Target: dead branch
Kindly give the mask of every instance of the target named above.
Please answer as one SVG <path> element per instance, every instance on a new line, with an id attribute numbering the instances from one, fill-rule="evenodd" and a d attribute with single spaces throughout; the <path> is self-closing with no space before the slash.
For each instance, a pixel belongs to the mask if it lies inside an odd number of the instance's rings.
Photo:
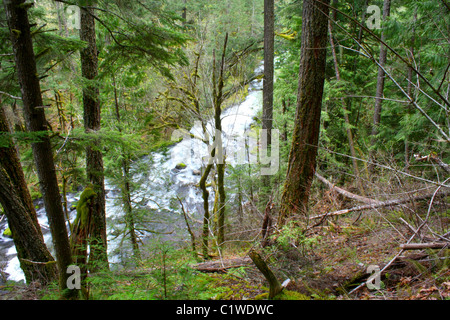
<path id="1" fill-rule="evenodd" d="M 257 252 L 252 250 L 249 253 L 250 258 L 264 276 L 269 283 L 269 299 L 273 298 L 280 293 L 283 289 L 282 285 L 280 283 L 267 264 Z"/>
<path id="2" fill-rule="evenodd" d="M 390 206 L 395 206 L 415 200 L 422 200 L 434 197 L 434 193 L 430 193 L 428 194 L 422 195 L 409 198 L 399 199 L 390 200 L 373 204 L 358 206 L 347 209 L 344 209 L 328 213 L 318 215 L 309 217 L 311 220 L 315 219 L 319 219 L 327 216 L 331 216 L 342 215 L 351 212 L 374 209 L 379 208 Z M 444 192 L 442 192 L 441 195 L 444 196 L 450 195 L 450 190 Z"/>
<path id="3" fill-rule="evenodd" d="M 400 244 L 400 248 L 404 250 L 412 250 L 431 249 L 442 249 L 449 246 L 450 243 L 446 242 L 432 242 L 430 243 L 412 243 Z"/>
<path id="4" fill-rule="evenodd" d="M 377 204 L 381 203 L 380 201 L 361 196 L 352 193 L 336 186 L 328 180 L 316 172 L 315 175 L 320 181 L 327 185 L 330 189 L 334 190 L 344 196 L 348 198 L 369 204 Z"/>
<path id="5" fill-rule="evenodd" d="M 426 161 L 430 161 L 435 163 L 439 165 L 442 169 L 448 173 L 450 173 L 450 165 L 447 164 L 440 159 L 436 154 L 432 153 L 431 154 L 427 156 L 413 155 L 415 156 L 415 160 L 419 162 Z"/>
<path id="6" fill-rule="evenodd" d="M 251 259 L 247 257 L 243 257 L 245 258 L 240 258 L 226 259 L 211 261 L 200 263 L 193 266 L 197 271 L 204 272 L 224 272 L 229 269 L 241 267 L 250 265 Z"/>
<path id="7" fill-rule="evenodd" d="M 192 250 L 195 256 L 196 256 L 196 244 L 195 246 L 196 239 L 194 234 L 189 224 L 186 211 L 182 201 L 177 194 L 177 198 L 181 206 L 181 207 L 185 221 L 188 231 L 190 235 L 191 239 Z"/>

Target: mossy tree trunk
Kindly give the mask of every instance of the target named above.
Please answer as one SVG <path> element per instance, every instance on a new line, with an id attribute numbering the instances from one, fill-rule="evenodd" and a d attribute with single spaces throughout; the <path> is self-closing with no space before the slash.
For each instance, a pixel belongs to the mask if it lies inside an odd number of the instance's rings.
<path id="1" fill-rule="evenodd" d="M 225 214 L 226 196 L 224 184 L 225 163 L 225 159 L 223 155 L 221 115 L 221 110 L 223 99 L 224 77 L 225 60 L 228 38 L 228 33 L 226 33 L 224 41 L 223 50 L 220 64 L 219 77 L 216 85 L 216 72 L 215 53 L 213 53 L 213 92 L 215 116 L 214 115 L 216 133 L 215 140 L 217 160 L 216 158 L 217 176 L 218 178 L 217 183 L 217 187 L 219 194 L 219 200 L 217 232 L 217 242 L 220 248 L 225 241 Z"/>
<path id="2" fill-rule="evenodd" d="M 84 288 L 82 291 L 85 298 L 88 299 L 89 295 L 85 287 L 87 282 L 85 282 L 89 270 L 95 270 L 91 265 L 96 263 L 92 259 L 92 248 L 90 247 L 92 240 L 92 233 L 94 222 L 93 218 L 95 201 L 97 196 L 92 187 L 87 187 L 82 193 L 76 207 L 77 215 L 71 227 L 72 227 L 70 241 L 72 254 L 73 256 L 74 262 L 80 269 L 81 282 Z M 88 258 L 88 247 L 90 253 Z"/>
<path id="3" fill-rule="evenodd" d="M 252 260 L 261 273 L 262 273 L 268 282 L 269 284 L 269 299 L 272 299 L 277 295 L 283 290 L 283 287 L 267 264 L 259 254 L 255 251 L 250 251 L 249 256 Z"/>

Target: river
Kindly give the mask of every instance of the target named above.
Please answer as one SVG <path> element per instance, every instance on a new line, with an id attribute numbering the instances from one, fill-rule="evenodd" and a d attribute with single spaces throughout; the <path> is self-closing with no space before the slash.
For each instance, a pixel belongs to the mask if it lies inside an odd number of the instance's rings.
<path id="1" fill-rule="evenodd" d="M 155 152 L 141 159 L 133 164 L 132 172 L 135 182 L 139 187 L 133 191 L 132 198 L 138 212 L 144 212 L 146 217 L 145 230 L 141 230 L 141 238 L 148 243 L 151 239 L 161 241 L 169 239 L 173 241 L 184 241 L 189 240 L 184 219 L 180 213 L 180 206 L 177 197 L 183 200 L 183 204 L 192 217 L 192 221 L 201 220 L 203 216 L 203 202 L 200 189 L 196 186 L 200 178 L 198 171 L 204 165 L 208 155 L 207 146 L 199 140 L 186 135 L 184 139 L 168 148 L 165 152 Z M 238 153 L 237 149 L 242 148 L 242 139 L 262 106 L 262 80 L 255 80 L 250 85 L 245 100 L 224 110 L 222 114 L 222 131 L 224 151 L 227 155 L 226 162 L 234 164 L 241 158 L 230 155 Z M 109 262 L 113 268 L 121 268 L 131 253 L 129 240 L 121 237 L 124 226 L 122 206 L 118 203 L 119 193 L 107 179 L 105 182 L 108 247 Z M 3 236 L 3 232 L 7 227 L 7 222 L 5 218 L 0 223 L 0 284 L 6 280 L 19 281 L 24 281 L 24 275 L 20 267 L 13 240 Z M 54 252 L 45 209 L 41 200 L 35 202 L 38 218 L 44 235 L 44 239 L 51 252 Z M 190 131 L 192 135 L 204 138 L 200 123 L 195 123 Z M 79 194 L 68 194 L 69 208 L 79 200 Z M 213 136 L 214 121 L 212 119 L 207 123 L 208 132 Z M 77 211 L 72 208 L 69 218 L 74 219 Z M 263 70 L 262 63 L 254 72 L 261 74 Z M 183 136 L 181 132 L 176 132 L 174 138 L 179 138 Z M 182 163 L 186 166 L 175 168 Z"/>

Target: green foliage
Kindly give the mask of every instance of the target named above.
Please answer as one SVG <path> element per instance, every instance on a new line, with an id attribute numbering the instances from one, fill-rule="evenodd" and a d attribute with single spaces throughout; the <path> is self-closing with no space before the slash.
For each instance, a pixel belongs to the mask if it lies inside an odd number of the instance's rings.
<path id="1" fill-rule="evenodd" d="M 223 288 L 218 288 L 214 286 L 216 279 L 212 276 L 203 273 L 199 273 L 190 267 L 192 257 L 191 253 L 182 249 L 176 249 L 170 246 L 163 245 L 159 245 L 152 248 L 148 248 L 151 255 L 148 260 L 142 261 L 141 268 L 130 272 L 116 272 L 96 274 L 88 279 L 92 294 L 91 295 L 92 299 L 97 300 L 158 300 L 162 299 L 175 300 L 198 299 L 202 300 L 214 298 L 219 293 L 223 291 Z"/>
<path id="2" fill-rule="evenodd" d="M 100 43 L 100 47 L 104 46 L 107 53 L 100 68 L 108 70 L 116 64 L 122 65 L 124 64 L 135 65 L 149 64 L 166 77 L 172 78 L 170 66 L 187 64 L 187 60 L 181 46 L 189 39 L 184 32 L 184 28 L 177 23 L 180 19 L 179 15 L 172 11 L 160 0 L 150 0 L 143 2 L 127 2 L 119 1 L 108 1 L 108 10 L 101 11 L 99 29 L 106 33 L 110 39 L 109 43 Z"/>
<path id="3" fill-rule="evenodd" d="M 306 254 L 320 240 L 320 236 L 315 236 L 309 237 L 305 236 L 304 227 L 300 226 L 295 222 L 289 222 L 283 226 L 279 233 L 273 236 L 282 249 L 286 251 L 290 250 L 293 247 L 298 249 L 302 254 Z"/>

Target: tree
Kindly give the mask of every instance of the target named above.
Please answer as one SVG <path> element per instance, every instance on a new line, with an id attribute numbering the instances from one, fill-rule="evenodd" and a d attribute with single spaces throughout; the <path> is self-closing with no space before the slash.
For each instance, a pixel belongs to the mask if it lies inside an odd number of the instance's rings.
<path id="1" fill-rule="evenodd" d="M 373 118 L 372 134 L 372 140 L 371 142 L 372 148 L 375 144 L 375 137 L 378 133 L 379 129 L 378 128 L 380 123 L 382 102 L 384 88 L 385 78 L 384 66 L 385 66 L 387 58 L 387 48 L 382 42 L 380 45 L 380 52 L 378 74 L 377 78 L 376 95 Z M 384 0 L 383 11 L 383 20 L 386 20 L 390 14 L 390 10 L 391 0 Z M 384 42 L 386 39 L 385 34 L 383 31 L 381 35 L 381 40 Z M 373 149 L 372 154 L 371 159 L 373 156 Z M 372 167 L 370 171 L 372 171 Z"/>
<path id="2" fill-rule="evenodd" d="M 348 142 L 352 159 L 353 168 L 353 172 L 357 180 L 358 189 L 361 194 L 364 194 L 364 190 L 361 181 L 358 165 L 356 158 L 356 154 L 353 135 L 351 126 L 348 114 L 349 112 L 346 105 L 346 101 L 342 96 L 341 101 L 347 136 Z M 341 82 L 341 78 L 340 73 L 336 52 L 333 35 L 333 26 L 331 20 L 329 20 L 328 23 L 329 37 L 331 49 L 335 71 L 336 76 L 336 80 L 338 84 Z M 333 20 L 336 21 L 336 10 L 333 10 Z M 338 1 L 334 0 L 332 6 L 335 7 Z"/>
<path id="3" fill-rule="evenodd" d="M 218 220 L 217 231 L 217 241 L 219 246 L 222 246 L 225 239 L 224 237 L 225 213 L 225 204 L 226 196 L 224 183 L 225 167 L 225 157 L 223 157 L 221 113 L 223 99 L 224 77 L 225 60 L 228 38 L 228 33 L 226 33 L 224 41 L 223 50 L 220 64 L 219 77 L 216 82 L 216 67 L 215 50 L 213 54 L 213 99 L 214 109 L 215 135 L 214 139 L 215 139 L 217 159 L 216 165 L 217 169 L 218 181 L 217 185 L 219 196 Z"/>
<path id="4" fill-rule="evenodd" d="M 263 91 L 262 129 L 267 131 L 263 131 L 262 142 L 263 148 L 267 148 L 266 154 L 270 151 L 271 140 L 272 136 L 271 134 L 273 119 L 273 94 L 274 84 L 273 86 L 274 78 L 274 0 L 264 0 L 264 68 Z M 264 200 L 262 201 L 267 202 L 267 193 L 265 190 L 269 189 L 270 179 L 268 175 L 262 176 L 263 184 L 266 188 L 263 188 Z"/>
<path id="5" fill-rule="evenodd" d="M 23 108 L 27 129 L 31 133 L 40 133 L 39 141 L 31 143 L 33 154 L 45 207 L 49 222 L 59 270 L 59 284 L 64 296 L 68 298 L 75 298 L 79 293 L 75 290 L 66 290 L 68 276 L 67 269 L 72 263 L 72 259 L 69 242 L 59 190 L 55 167 L 45 114 L 33 47 L 27 9 L 29 5 L 25 4 L 25 0 L 5 0 L 4 2 L 14 55 L 17 75 L 22 92 Z"/>
<path id="6" fill-rule="evenodd" d="M 86 171 L 89 182 L 93 185 L 94 191 L 97 195 L 91 204 L 92 208 L 92 217 L 93 221 L 92 225 L 90 245 L 90 260 L 95 261 L 95 265 L 89 266 L 94 270 L 101 268 L 108 268 L 106 226 L 106 217 L 105 200 L 104 177 L 103 158 L 100 146 L 100 142 L 95 137 L 95 133 L 100 130 L 101 124 L 101 110 L 99 89 L 95 81 L 98 75 L 98 53 L 96 41 L 95 23 L 93 6 L 96 2 L 92 0 L 88 1 L 89 7 L 81 8 L 80 25 L 80 39 L 87 43 L 86 47 L 80 51 L 82 76 L 85 80 L 85 84 L 83 87 L 83 114 L 85 131 L 93 136 L 92 145 L 86 146 Z"/>
<path id="7" fill-rule="evenodd" d="M 57 270 L 55 262 L 45 244 L 43 237 L 26 183 L 19 157 L 13 142 L 9 135 L 10 133 L 5 113 L 0 101 L 0 133 L 3 139 L 0 142 L 0 202 L 5 212 L 14 241 L 19 261 L 27 282 L 37 281 L 44 285 L 48 284 L 57 278 Z"/>
<path id="8" fill-rule="evenodd" d="M 264 68 L 263 91 L 263 104 L 262 125 L 262 129 L 267 131 L 266 137 L 267 141 L 267 147 L 270 148 L 271 137 L 271 133 L 273 118 L 273 92 L 274 70 L 274 0 L 265 0 L 264 3 Z"/>
<path id="9" fill-rule="evenodd" d="M 329 0 L 325 1 L 305 0 L 303 4 L 301 50 L 298 93 L 297 98 L 297 109 L 287 172 L 281 202 L 281 207 L 278 224 L 283 225 L 289 217 L 298 213 L 306 216 L 310 189 L 315 170 L 320 124 L 323 89 L 325 77 L 327 34 L 327 19 Z"/>

